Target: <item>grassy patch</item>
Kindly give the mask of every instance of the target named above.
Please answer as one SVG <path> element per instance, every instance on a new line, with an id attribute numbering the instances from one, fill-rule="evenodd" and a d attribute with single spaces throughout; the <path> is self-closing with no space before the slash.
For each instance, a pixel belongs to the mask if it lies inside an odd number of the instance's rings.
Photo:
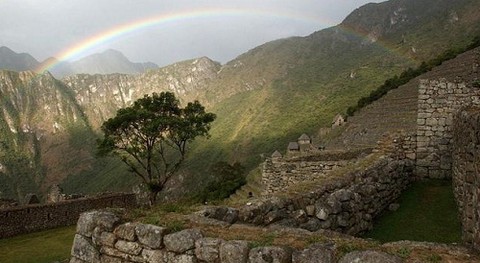
<path id="1" fill-rule="evenodd" d="M 50 263 L 56 261 L 64 260 L 70 258 L 70 251 L 73 241 L 75 230 L 74 226 L 73 226 L 33 233 L 0 240 L 0 262 L 5 263 Z"/>
<path id="2" fill-rule="evenodd" d="M 373 230 L 366 234 L 366 237 L 373 238 L 385 242 L 403 240 L 410 240 L 449 243 L 459 242 L 461 238 L 461 226 L 457 216 L 457 208 L 454 199 L 451 182 L 442 180 L 427 180 L 413 183 L 411 187 L 405 191 L 399 199 L 400 207 L 396 212 L 387 211 L 377 219 Z"/>

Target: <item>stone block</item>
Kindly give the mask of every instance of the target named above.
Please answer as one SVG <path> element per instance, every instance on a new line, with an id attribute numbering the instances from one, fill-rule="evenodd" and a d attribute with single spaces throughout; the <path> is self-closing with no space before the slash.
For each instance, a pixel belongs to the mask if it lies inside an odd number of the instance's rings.
<path id="1" fill-rule="evenodd" d="M 93 245 L 91 240 L 86 237 L 82 236 L 83 235 L 76 234 L 74 240 L 71 251 L 71 255 L 76 258 L 87 262 L 98 262 L 100 259 L 100 254 L 96 247 Z"/>
<path id="2" fill-rule="evenodd" d="M 142 249 L 142 248 L 139 244 L 135 242 L 131 242 L 122 240 L 120 240 L 115 243 L 115 248 L 122 252 L 132 255 L 138 255 L 141 253 Z"/>
<path id="3" fill-rule="evenodd" d="M 202 239 L 198 239 L 195 243 L 195 254 L 198 259 L 203 261 L 215 263 L 220 261 L 220 246 L 224 241 L 220 239 L 214 238 L 200 238 Z"/>
<path id="4" fill-rule="evenodd" d="M 291 252 L 288 248 L 274 247 L 260 247 L 254 248 L 250 251 L 249 256 L 249 262 L 252 263 L 291 263 Z"/>
<path id="5" fill-rule="evenodd" d="M 335 249 L 333 245 L 327 244 L 321 244 L 317 243 L 310 246 L 302 251 L 295 251 L 292 256 L 292 263 L 335 263 Z"/>
<path id="6" fill-rule="evenodd" d="M 113 233 L 109 232 L 105 232 L 101 229 L 102 228 L 96 227 L 93 233 L 92 238 L 93 243 L 98 246 L 107 246 L 114 247 L 115 244 L 117 240 L 116 236 Z"/>
<path id="7" fill-rule="evenodd" d="M 146 259 L 139 255 L 133 255 L 126 253 L 120 251 L 114 248 L 108 247 L 101 247 L 100 249 L 100 253 L 103 255 L 105 255 L 109 256 L 123 259 L 130 263 L 133 262 L 138 263 L 142 263 L 146 262 Z M 91 262 L 95 262 L 97 261 L 93 261 Z"/>
<path id="8" fill-rule="evenodd" d="M 188 250 L 195 249 L 195 241 L 203 237 L 202 233 L 197 229 L 188 229 L 184 230 L 178 232 L 167 235 L 164 238 L 164 244 L 167 250 L 173 252 L 178 253 L 182 253 Z"/>
<path id="9" fill-rule="evenodd" d="M 118 226 L 114 231 L 114 233 L 118 238 L 130 241 L 134 241 L 136 240 L 136 236 L 135 229 L 137 225 L 137 223 L 133 223 L 129 222 Z"/>
<path id="10" fill-rule="evenodd" d="M 220 259 L 222 263 L 247 263 L 249 253 L 248 242 L 244 241 L 237 241 L 233 240 L 235 241 L 229 241 L 223 242 L 220 246 Z"/>
<path id="11" fill-rule="evenodd" d="M 347 254 L 341 259 L 340 259 L 339 263 L 354 263 L 358 262 L 379 263 L 399 263 L 403 262 L 401 258 L 388 254 L 382 252 L 372 251 L 355 251 Z"/>
<path id="12" fill-rule="evenodd" d="M 103 230 L 108 231 L 112 231 L 115 225 L 120 222 L 120 218 L 116 215 L 110 212 L 102 211 L 92 211 L 86 212 L 81 214 L 77 223 L 77 227 L 76 231 L 77 233 L 87 237 L 91 237 L 95 228 L 99 227 Z"/>
<path id="13" fill-rule="evenodd" d="M 150 248 L 154 249 L 158 249 L 162 247 L 163 243 L 163 238 L 164 236 L 167 232 L 167 228 L 146 224 L 138 224 L 135 228 L 135 232 L 138 239 L 140 243 Z"/>

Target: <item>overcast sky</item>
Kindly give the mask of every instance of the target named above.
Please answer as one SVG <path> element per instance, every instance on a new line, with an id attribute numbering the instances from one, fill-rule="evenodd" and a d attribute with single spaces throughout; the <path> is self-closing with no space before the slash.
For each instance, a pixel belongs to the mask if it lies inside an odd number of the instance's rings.
<path id="1" fill-rule="evenodd" d="M 149 61 L 162 65 L 196 57 L 205 56 L 224 63 L 249 50 L 268 41 L 291 36 L 305 36 L 324 28 L 338 24 L 353 10 L 368 2 L 383 2 L 378 0 L 0 0 L 0 46 L 6 46 L 17 52 L 28 52 L 40 61 L 52 56 L 58 57 L 63 52 L 85 40 L 119 26 L 132 23 L 150 17 L 160 17 L 164 15 L 186 14 L 200 10 L 212 10 L 211 14 L 187 19 L 179 19 L 169 23 L 159 23 L 124 34 L 85 50 L 70 59 L 74 60 L 86 55 L 103 51 L 110 48 L 119 50 L 135 63 Z M 234 9 L 240 12 L 221 11 Z"/>

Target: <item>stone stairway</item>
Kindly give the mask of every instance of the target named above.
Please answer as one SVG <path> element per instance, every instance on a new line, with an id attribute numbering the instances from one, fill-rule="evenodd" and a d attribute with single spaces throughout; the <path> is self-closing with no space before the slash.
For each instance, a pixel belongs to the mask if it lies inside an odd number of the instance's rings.
<path id="1" fill-rule="evenodd" d="M 418 88 L 421 79 L 435 79 L 444 78 L 452 82 L 460 80 L 468 82 L 475 81 L 478 76 L 475 72 L 480 71 L 479 64 L 480 47 L 459 55 L 455 58 L 446 62 L 430 71 L 412 80 L 406 84 L 388 92 L 385 96 L 362 109 L 353 116 L 348 118 L 346 127 L 344 132 L 335 138 L 326 143 L 327 149 L 352 149 L 368 147 L 373 147 L 384 135 L 399 132 L 416 132 Z"/>
<path id="2" fill-rule="evenodd" d="M 252 193 L 254 197 L 259 197 L 263 191 L 263 186 L 261 181 L 262 179 L 261 171 L 260 167 L 251 172 L 247 177 L 247 184 L 244 185 L 228 198 L 227 202 L 230 202 L 235 203 L 242 200 L 247 200 L 249 197 L 249 193 L 251 192 Z"/>

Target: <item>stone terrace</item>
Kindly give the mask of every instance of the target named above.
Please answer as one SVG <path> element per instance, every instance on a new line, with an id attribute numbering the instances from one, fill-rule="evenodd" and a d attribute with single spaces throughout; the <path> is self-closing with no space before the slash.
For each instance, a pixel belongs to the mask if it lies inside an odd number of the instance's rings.
<path id="1" fill-rule="evenodd" d="M 359 148 L 375 146 L 376 142 L 386 133 L 398 132 L 402 130 L 408 133 L 412 132 L 416 132 L 417 126 L 418 90 L 421 79 L 429 79 L 431 80 L 443 78 L 450 82 L 462 80 L 468 83 L 478 78 L 479 66 L 478 55 L 480 52 L 480 48 L 475 49 L 459 55 L 454 59 L 448 61 L 428 72 L 412 80 L 408 83 L 390 92 L 380 99 L 367 106 L 359 111 L 353 116 L 348 118 L 346 129 L 340 136 L 334 139 L 327 144 L 327 148 Z M 471 73 L 476 71 L 476 75 Z"/>

